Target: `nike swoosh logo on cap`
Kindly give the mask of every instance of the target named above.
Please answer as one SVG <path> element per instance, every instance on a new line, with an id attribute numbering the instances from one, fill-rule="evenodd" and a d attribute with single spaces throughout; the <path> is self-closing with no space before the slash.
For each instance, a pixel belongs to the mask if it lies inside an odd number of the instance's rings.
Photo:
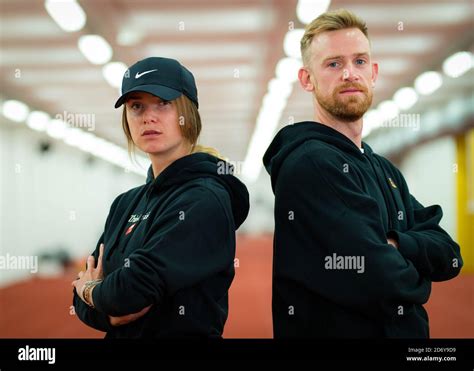
<path id="1" fill-rule="evenodd" d="M 143 71 L 145 72 L 139 73 L 137 72 L 135 76 L 135 79 L 137 79 L 142 76 L 148 73 L 150 73 L 158 70 L 156 69 L 152 69 L 154 70 Z"/>

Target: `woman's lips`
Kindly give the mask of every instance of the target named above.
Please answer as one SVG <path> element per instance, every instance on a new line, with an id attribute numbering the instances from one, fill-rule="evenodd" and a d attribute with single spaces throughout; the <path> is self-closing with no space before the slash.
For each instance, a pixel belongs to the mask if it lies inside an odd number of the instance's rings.
<path id="1" fill-rule="evenodd" d="M 146 137 L 152 136 L 156 136 L 161 135 L 161 132 L 154 130 L 145 130 L 147 131 L 143 132 L 142 136 L 148 136 Z"/>

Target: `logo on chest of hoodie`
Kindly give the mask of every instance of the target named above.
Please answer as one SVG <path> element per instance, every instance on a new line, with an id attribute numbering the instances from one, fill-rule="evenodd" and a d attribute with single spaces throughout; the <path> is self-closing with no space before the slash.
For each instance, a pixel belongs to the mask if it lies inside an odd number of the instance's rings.
<path id="1" fill-rule="evenodd" d="M 393 187 L 391 188 L 397 189 L 397 185 L 395 183 L 392 179 L 391 177 L 388 177 L 389 184 Z"/>
<path id="2" fill-rule="evenodd" d="M 149 212 L 145 214 L 132 214 L 129 219 L 128 222 L 129 223 L 133 223 L 132 225 L 128 227 L 125 233 L 125 235 L 127 235 L 132 232 L 136 225 L 140 220 L 144 220 L 148 219 L 150 212 Z"/>

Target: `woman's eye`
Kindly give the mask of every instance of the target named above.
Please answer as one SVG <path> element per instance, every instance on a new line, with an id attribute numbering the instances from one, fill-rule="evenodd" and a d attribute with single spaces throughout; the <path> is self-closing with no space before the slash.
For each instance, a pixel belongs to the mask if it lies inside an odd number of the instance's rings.
<path id="1" fill-rule="evenodd" d="M 135 102 L 131 104 L 131 109 L 136 110 L 138 110 L 142 107 L 141 103 Z"/>
<path id="2" fill-rule="evenodd" d="M 171 101 L 161 101 L 160 104 L 161 106 L 165 106 L 171 104 Z"/>

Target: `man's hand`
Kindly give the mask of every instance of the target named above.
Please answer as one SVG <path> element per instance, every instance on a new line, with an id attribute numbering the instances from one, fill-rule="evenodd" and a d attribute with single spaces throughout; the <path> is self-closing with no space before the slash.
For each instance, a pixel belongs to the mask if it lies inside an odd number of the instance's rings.
<path id="1" fill-rule="evenodd" d="M 388 238 L 387 241 L 387 243 L 393 245 L 397 250 L 399 246 L 397 241 L 391 238 Z"/>
<path id="2" fill-rule="evenodd" d="M 111 325 L 114 326 L 119 326 L 127 324 L 136 320 L 140 318 L 148 312 L 152 305 L 151 305 L 147 307 L 138 312 L 118 317 L 109 316 L 109 320 Z"/>
<path id="3" fill-rule="evenodd" d="M 78 276 L 79 278 L 73 281 L 72 281 L 71 285 L 75 287 L 76 291 L 80 298 L 84 301 L 84 299 L 82 295 L 85 282 L 97 279 L 102 279 L 103 277 L 102 260 L 104 248 L 104 244 L 101 244 L 99 254 L 97 267 L 94 268 L 95 264 L 95 260 L 92 255 L 88 257 L 87 262 L 87 268 L 85 272 L 83 271 L 79 272 Z"/>

